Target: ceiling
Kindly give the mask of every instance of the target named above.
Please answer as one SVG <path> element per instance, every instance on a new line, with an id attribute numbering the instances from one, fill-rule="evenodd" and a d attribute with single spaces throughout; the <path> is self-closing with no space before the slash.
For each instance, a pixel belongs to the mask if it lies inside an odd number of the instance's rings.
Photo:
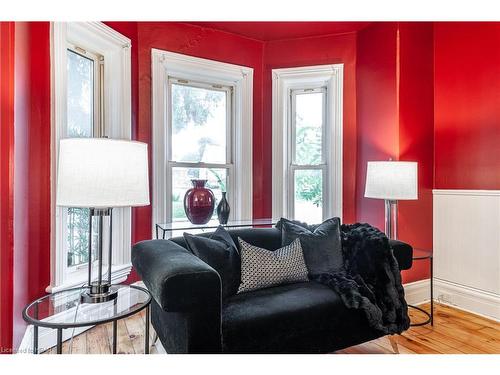
<path id="1" fill-rule="evenodd" d="M 224 31 L 262 41 L 270 41 L 300 38 L 334 34 L 339 34 L 358 31 L 368 26 L 372 22 L 188 22 L 191 24 Z"/>

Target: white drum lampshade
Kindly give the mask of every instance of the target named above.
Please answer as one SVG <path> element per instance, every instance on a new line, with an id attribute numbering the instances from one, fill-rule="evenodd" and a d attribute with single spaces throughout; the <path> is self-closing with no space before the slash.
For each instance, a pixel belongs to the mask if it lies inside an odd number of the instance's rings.
<path id="1" fill-rule="evenodd" d="M 395 161 L 370 161 L 367 165 L 367 170 L 365 192 L 365 197 L 389 200 L 414 200 L 418 199 L 418 167 L 417 162 Z"/>
<path id="2" fill-rule="evenodd" d="M 365 190 L 365 197 L 385 200 L 385 233 L 391 239 L 397 239 L 397 200 L 414 200 L 418 199 L 418 166 L 417 162 L 398 161 L 370 161 L 367 165 L 367 170 Z"/>
<path id="3" fill-rule="evenodd" d="M 60 140 L 56 202 L 58 206 L 96 208 L 124 207 L 149 205 L 149 189 L 147 144 L 133 141 L 99 138 L 72 138 Z"/>

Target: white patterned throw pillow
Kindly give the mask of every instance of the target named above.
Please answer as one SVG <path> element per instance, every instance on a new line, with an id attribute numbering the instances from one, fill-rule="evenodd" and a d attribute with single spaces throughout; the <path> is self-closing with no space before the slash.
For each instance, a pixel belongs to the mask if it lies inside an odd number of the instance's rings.
<path id="1" fill-rule="evenodd" d="M 240 253 L 241 259 L 241 283 L 237 293 L 240 293 L 263 288 L 284 284 L 308 281 L 308 270 L 306 266 L 300 241 L 298 238 L 289 245 L 278 249 L 274 251 L 270 251 L 250 244 L 238 237 L 241 249 Z"/>

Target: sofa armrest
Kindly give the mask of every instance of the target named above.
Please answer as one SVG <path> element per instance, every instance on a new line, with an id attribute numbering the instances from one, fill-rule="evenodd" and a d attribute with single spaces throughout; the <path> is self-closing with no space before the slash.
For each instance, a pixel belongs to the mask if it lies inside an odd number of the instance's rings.
<path id="1" fill-rule="evenodd" d="M 221 280 L 219 274 L 211 267 L 184 248 L 169 240 L 149 240 L 136 243 L 132 249 L 132 263 L 155 300 L 164 311 L 173 312 L 185 312 L 194 311 L 207 305 L 216 306 L 221 304 Z"/>
<path id="2" fill-rule="evenodd" d="M 393 250 L 393 253 L 398 263 L 400 270 L 406 270 L 412 268 L 412 262 L 413 250 L 412 246 L 404 242 L 390 239 L 389 242 L 390 245 Z"/>

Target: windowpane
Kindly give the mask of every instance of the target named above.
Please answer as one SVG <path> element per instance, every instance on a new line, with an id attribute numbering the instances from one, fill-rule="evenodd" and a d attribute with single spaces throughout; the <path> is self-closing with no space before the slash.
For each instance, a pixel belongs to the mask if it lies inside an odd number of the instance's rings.
<path id="1" fill-rule="evenodd" d="M 324 93 L 320 92 L 318 93 L 305 93 L 296 95 L 295 110 L 295 164 L 302 165 L 313 165 L 322 163 L 322 134 L 324 103 Z"/>
<path id="2" fill-rule="evenodd" d="M 321 223 L 323 216 L 322 212 L 323 200 L 323 185 L 322 170 L 295 170 L 294 179 L 294 185 L 295 189 L 294 196 L 294 219 L 307 222 L 308 224 Z"/>
<path id="3" fill-rule="evenodd" d="M 94 134 L 94 88 L 94 61 L 70 50 L 67 51 L 67 137 L 92 137 Z M 87 263 L 88 261 L 88 240 L 89 218 L 89 209 L 83 208 L 64 208 L 66 216 L 67 242 L 67 266 L 71 267 Z M 92 230 L 94 235 L 92 240 L 94 245 L 98 236 L 97 227 Z"/>
<path id="4" fill-rule="evenodd" d="M 199 168 L 192 168 L 174 167 L 172 170 L 172 221 L 180 221 L 187 220 L 184 210 L 184 198 L 186 191 L 192 187 L 191 179 L 206 179 L 207 183 L 205 186 L 213 191 L 216 199 L 215 208 L 222 197 L 221 191 L 226 191 L 227 181 L 227 169 Z M 216 213 L 214 208 L 214 217 L 216 217 Z"/>
<path id="5" fill-rule="evenodd" d="M 67 73 L 68 77 L 67 100 L 67 133 L 68 137 L 92 137 L 93 133 L 94 113 L 94 61 L 72 51 L 67 49 Z"/>
<path id="6" fill-rule="evenodd" d="M 222 91 L 177 84 L 172 84 L 172 160 L 176 161 L 185 162 L 226 163 L 227 131 L 227 91 Z"/>

